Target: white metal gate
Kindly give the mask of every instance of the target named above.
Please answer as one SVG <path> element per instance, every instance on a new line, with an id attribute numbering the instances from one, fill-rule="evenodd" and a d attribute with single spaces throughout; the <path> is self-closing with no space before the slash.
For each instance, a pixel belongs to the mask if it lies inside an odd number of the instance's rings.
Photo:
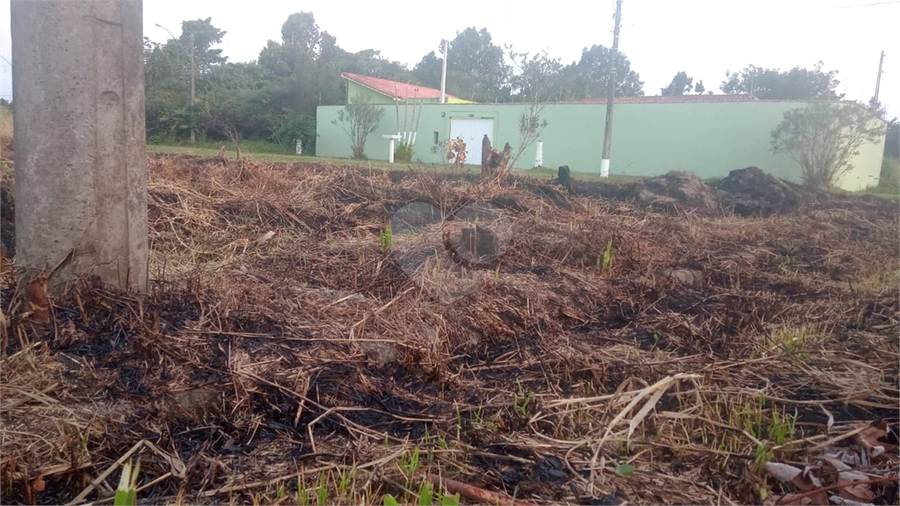
<path id="1" fill-rule="evenodd" d="M 462 138 L 466 144 L 467 154 L 467 164 L 481 165 L 482 147 L 483 138 L 486 133 L 493 144 L 494 123 L 494 119 L 451 118 L 450 123 L 450 138 L 454 139 L 458 137 Z"/>

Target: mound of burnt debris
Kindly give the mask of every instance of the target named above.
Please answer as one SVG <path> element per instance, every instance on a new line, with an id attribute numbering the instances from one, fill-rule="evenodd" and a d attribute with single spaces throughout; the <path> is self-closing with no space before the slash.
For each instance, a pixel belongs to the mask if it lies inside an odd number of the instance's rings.
<path id="1" fill-rule="evenodd" d="M 754 166 L 730 171 L 728 176 L 712 184 L 707 184 L 692 172 L 672 171 L 662 175 L 628 183 L 610 184 L 599 182 L 578 182 L 575 189 L 578 195 L 613 199 L 647 207 L 656 211 L 671 214 L 695 214 L 709 216 L 735 215 L 745 217 L 764 217 L 792 212 L 801 209 L 811 209 L 824 206 L 849 208 L 855 206 L 876 207 L 886 212 L 892 203 L 874 196 L 832 193 L 788 182 L 775 177 L 759 168 Z"/>

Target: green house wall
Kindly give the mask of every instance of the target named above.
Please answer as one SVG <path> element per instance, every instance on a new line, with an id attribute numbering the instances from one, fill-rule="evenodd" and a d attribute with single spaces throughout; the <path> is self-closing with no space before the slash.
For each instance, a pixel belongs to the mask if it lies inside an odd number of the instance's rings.
<path id="1" fill-rule="evenodd" d="M 800 182 L 800 167 L 786 155 L 773 155 L 770 150 L 771 132 L 782 119 L 786 111 L 806 105 L 800 101 L 754 101 L 748 102 L 665 103 L 628 103 L 615 105 L 610 167 L 610 175 L 653 176 L 673 170 L 688 170 L 703 178 L 724 177 L 732 170 L 754 165 L 782 179 Z M 606 108 L 605 104 L 548 104 L 541 115 L 548 123 L 540 138 L 543 143 L 543 166 L 553 168 L 567 164 L 573 172 L 599 173 Z M 454 118 L 489 118 L 494 120 L 493 145 L 497 147 L 508 141 L 515 148 L 519 140 L 518 121 L 528 106 L 521 104 L 423 104 L 421 108 L 413 159 L 425 163 L 444 163 L 443 145 L 450 133 L 450 121 Z M 339 125 L 334 124 L 341 106 L 320 106 L 317 112 L 317 156 L 346 158 L 351 156 L 350 140 Z M 855 167 L 838 181 L 838 187 L 853 191 L 877 184 L 882 161 L 884 137 L 879 142 L 864 145 L 851 164 Z M 366 148 L 368 159 L 388 160 L 388 141 L 381 135 L 402 132 L 403 117 L 409 113 L 400 107 L 400 129 L 397 120 L 397 109 L 392 105 L 385 105 L 385 114 L 377 130 L 368 137 Z M 516 169 L 531 168 L 535 159 L 536 145 L 531 145 L 516 163 Z"/>
<path id="2" fill-rule="evenodd" d="M 352 81 L 347 80 L 348 91 L 347 96 L 352 97 L 362 96 L 364 99 L 368 99 L 370 103 L 377 104 L 393 104 L 393 99 L 386 95 Z"/>

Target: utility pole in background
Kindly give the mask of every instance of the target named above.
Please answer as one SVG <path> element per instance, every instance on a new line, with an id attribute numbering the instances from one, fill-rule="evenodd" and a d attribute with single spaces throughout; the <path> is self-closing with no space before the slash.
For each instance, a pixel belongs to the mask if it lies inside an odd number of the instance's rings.
<path id="1" fill-rule="evenodd" d="M 448 41 L 445 39 L 443 42 L 443 60 L 442 67 L 441 90 L 440 103 L 443 104 L 445 103 L 445 95 L 446 81 L 447 67 L 448 45 Z"/>
<path id="2" fill-rule="evenodd" d="M 190 140 L 191 144 L 195 143 L 194 113 L 195 95 L 195 76 L 196 72 L 195 51 L 194 34 L 191 32 L 191 50 L 190 54 L 191 58 L 191 136 Z"/>
<path id="3" fill-rule="evenodd" d="M 880 84 L 881 78 L 883 71 L 882 72 L 883 61 L 885 54 L 882 49 L 880 57 L 877 77 L 876 84 L 875 92 L 873 102 L 873 108 L 877 107 L 880 88 Z"/>
<path id="4" fill-rule="evenodd" d="M 611 137 L 612 137 L 613 112 L 616 84 L 617 86 L 616 70 L 618 55 L 618 44 L 621 16 L 621 10 L 622 0 L 617 0 L 616 5 L 614 35 L 611 59 L 611 65 L 608 84 L 607 109 L 606 114 L 605 131 L 601 164 L 601 177 L 608 177 L 609 173 Z"/>

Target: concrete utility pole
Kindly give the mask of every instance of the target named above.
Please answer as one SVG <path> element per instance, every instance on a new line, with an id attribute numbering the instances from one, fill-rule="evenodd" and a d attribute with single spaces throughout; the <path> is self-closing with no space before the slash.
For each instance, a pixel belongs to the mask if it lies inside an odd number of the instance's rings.
<path id="1" fill-rule="evenodd" d="M 191 45 L 191 49 L 189 52 L 171 32 L 165 27 L 159 24 L 154 25 L 165 30 L 172 38 L 191 58 L 191 125 L 190 140 L 191 144 L 195 144 L 195 129 L 193 124 L 194 120 L 195 88 L 195 77 L 196 71 L 194 34 L 190 33 Z M 292 33 L 292 43 L 293 41 L 293 31 Z"/>
<path id="2" fill-rule="evenodd" d="M 51 292 L 58 292 L 66 282 L 83 275 L 97 275 L 104 284 L 140 291 L 148 289 L 148 243 L 142 13 L 142 0 L 11 0 L 11 12 L 15 137 L 16 262 L 24 269 L 24 283 L 59 267 L 49 281 Z"/>
<path id="3" fill-rule="evenodd" d="M 190 140 L 191 144 L 195 143 L 194 113 L 195 97 L 195 77 L 196 73 L 195 52 L 194 35 L 192 32 L 191 37 L 191 50 L 190 54 L 191 58 L 191 118 L 192 122 L 191 129 L 191 136 Z"/>
<path id="4" fill-rule="evenodd" d="M 613 120 L 613 110 L 616 86 L 617 82 L 616 78 L 618 51 L 618 44 L 621 16 L 621 12 L 622 0 L 617 0 L 616 5 L 614 35 L 610 65 L 611 65 L 608 83 L 607 105 L 605 131 L 601 164 L 601 177 L 608 177 L 609 173 L 610 154 Z"/>
<path id="5" fill-rule="evenodd" d="M 441 88 L 440 103 L 443 104 L 445 103 L 445 96 L 446 80 L 447 68 L 448 46 L 448 41 L 445 39 L 443 42 L 443 56 L 442 69 Z"/>
<path id="6" fill-rule="evenodd" d="M 880 56 L 879 65 L 876 83 L 873 108 L 877 107 L 879 94 L 880 90 L 880 84 L 882 73 L 884 55 L 886 55 L 882 49 Z"/>

